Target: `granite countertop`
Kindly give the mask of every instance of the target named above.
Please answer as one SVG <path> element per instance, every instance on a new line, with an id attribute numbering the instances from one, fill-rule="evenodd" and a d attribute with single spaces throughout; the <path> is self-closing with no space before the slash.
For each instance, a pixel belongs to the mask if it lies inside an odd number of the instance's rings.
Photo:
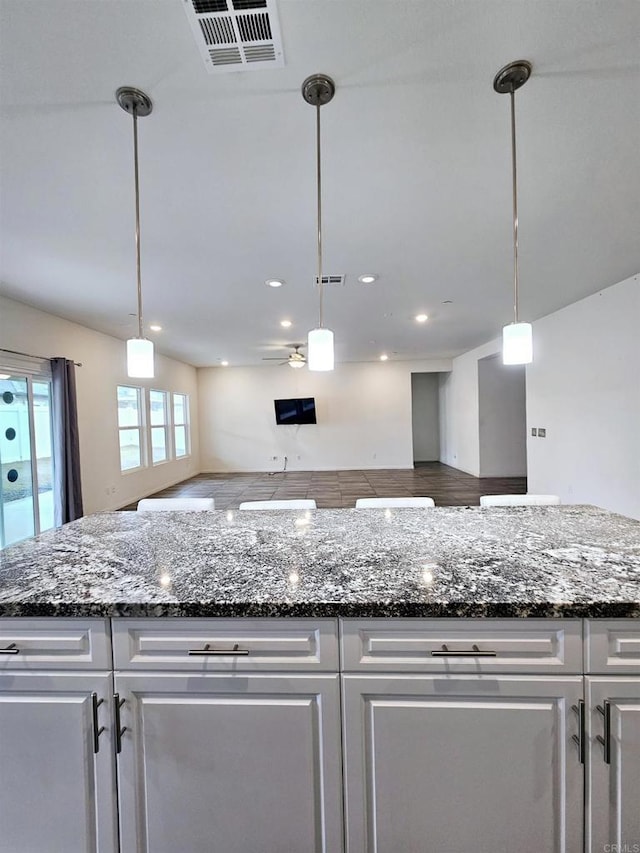
<path id="1" fill-rule="evenodd" d="M 95 514 L 0 551 L 0 616 L 283 616 L 440 617 L 471 616 L 506 617 L 640 617 L 640 523 L 592 506 L 505 508 L 452 507 L 431 509 L 139 513 L 127 512 Z"/>

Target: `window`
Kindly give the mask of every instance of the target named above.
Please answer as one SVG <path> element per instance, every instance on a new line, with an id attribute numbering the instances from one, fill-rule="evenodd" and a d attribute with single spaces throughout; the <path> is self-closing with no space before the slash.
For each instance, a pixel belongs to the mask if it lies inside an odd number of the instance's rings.
<path id="1" fill-rule="evenodd" d="M 167 461 L 169 457 L 168 443 L 168 393 L 164 391 L 151 390 L 149 395 L 150 399 L 150 416 L 152 461 L 153 465 Z"/>
<path id="2" fill-rule="evenodd" d="M 120 458 L 120 465 L 122 472 L 143 467 L 144 462 L 142 389 L 128 386 L 117 386 L 117 393 Z"/>
<path id="3" fill-rule="evenodd" d="M 54 527 L 51 397 L 51 382 L 47 363 L 25 357 L 0 365 L 0 548 Z"/>
<path id="4" fill-rule="evenodd" d="M 179 458 L 187 456 L 190 452 L 189 431 L 188 395 L 180 394 L 173 394 L 173 421 L 174 437 L 175 457 Z"/>

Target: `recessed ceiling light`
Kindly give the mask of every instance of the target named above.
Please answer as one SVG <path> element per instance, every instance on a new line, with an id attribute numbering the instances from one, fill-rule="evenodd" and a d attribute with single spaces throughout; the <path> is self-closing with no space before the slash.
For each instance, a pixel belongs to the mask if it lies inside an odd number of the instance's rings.
<path id="1" fill-rule="evenodd" d="M 275 288 L 277 288 L 281 287 L 284 283 L 284 281 L 279 279 L 268 279 L 264 282 L 269 286 Z"/>
<path id="2" fill-rule="evenodd" d="M 292 321 L 286 319 L 281 321 L 280 320 L 280 325 L 284 328 L 290 328 L 292 325 Z"/>
<path id="3" fill-rule="evenodd" d="M 378 276 L 375 274 L 365 274 L 358 277 L 358 281 L 362 283 L 368 284 L 372 283 L 377 280 Z"/>
<path id="4" fill-rule="evenodd" d="M 388 360 L 389 356 L 387 354 L 383 354 L 379 356 L 381 361 L 385 361 Z"/>
<path id="5" fill-rule="evenodd" d="M 227 360 L 223 360 L 222 362 L 221 360 L 221 366 L 225 367 L 229 365 L 229 362 Z"/>
<path id="6" fill-rule="evenodd" d="M 158 324 L 150 324 L 149 329 L 154 332 L 158 332 L 162 331 L 162 326 Z"/>
<path id="7" fill-rule="evenodd" d="M 425 323 L 428 319 L 428 315 L 426 314 L 422 313 L 415 316 L 415 320 L 420 323 Z"/>

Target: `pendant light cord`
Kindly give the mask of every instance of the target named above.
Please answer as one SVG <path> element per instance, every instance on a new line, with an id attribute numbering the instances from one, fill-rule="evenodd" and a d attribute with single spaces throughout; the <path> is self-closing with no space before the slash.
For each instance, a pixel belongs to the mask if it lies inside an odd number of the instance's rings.
<path id="1" fill-rule="evenodd" d="M 516 134 L 515 109 L 515 92 L 513 86 L 510 92 L 511 114 L 511 141 L 512 163 L 513 201 L 513 233 L 514 255 L 514 322 L 518 324 L 518 292 L 519 288 L 518 267 L 518 211 L 517 186 Z"/>
<path id="2" fill-rule="evenodd" d="M 317 173 L 317 243 L 318 265 L 319 308 L 319 328 L 323 328 L 323 291 L 324 289 L 322 281 L 322 216 L 321 193 L 321 142 L 320 119 L 320 104 L 316 104 L 316 133 Z"/>
<path id="3" fill-rule="evenodd" d="M 138 151 L 137 114 L 137 108 L 134 104 L 132 111 L 133 117 L 134 160 L 135 207 L 135 234 L 136 256 L 137 288 L 138 337 L 143 339 L 142 295 L 140 249 L 140 210 L 139 187 Z"/>

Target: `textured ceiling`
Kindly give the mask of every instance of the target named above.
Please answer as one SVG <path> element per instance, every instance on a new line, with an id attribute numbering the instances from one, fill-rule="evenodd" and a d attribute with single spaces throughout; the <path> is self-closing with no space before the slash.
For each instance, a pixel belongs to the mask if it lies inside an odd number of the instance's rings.
<path id="1" fill-rule="evenodd" d="M 317 319 L 315 232 L 315 116 L 299 92 L 304 77 L 319 70 L 334 77 L 337 95 L 322 111 L 325 273 L 346 273 L 346 285 L 326 291 L 326 323 L 335 330 L 337 361 L 371 360 L 384 351 L 403 359 L 451 356 L 490 339 L 511 319 L 511 202 L 508 99 L 492 91 L 494 73 L 508 61 L 524 57 L 534 64 L 532 79 L 516 96 L 520 187 L 521 315 L 532 320 L 640 271 L 640 1 L 631 0 L 278 0 L 286 67 L 218 75 L 207 74 L 180 0 L 0 0 L 0 91 L 1 293 L 124 339 L 135 330 L 135 277 L 131 119 L 115 105 L 114 90 L 124 84 L 142 87 L 154 100 L 153 114 L 140 121 L 142 265 L 146 321 L 164 325 L 156 339 L 160 351 L 197 365 L 258 363 L 282 344 L 304 340 Z M 370 271 L 380 275 L 375 285 L 360 285 L 357 276 Z M 278 291 L 263 285 L 270 275 L 287 281 Z M 412 320 L 422 310 L 431 316 L 422 327 Z M 279 328 L 283 317 L 294 321 L 289 331 Z"/>

